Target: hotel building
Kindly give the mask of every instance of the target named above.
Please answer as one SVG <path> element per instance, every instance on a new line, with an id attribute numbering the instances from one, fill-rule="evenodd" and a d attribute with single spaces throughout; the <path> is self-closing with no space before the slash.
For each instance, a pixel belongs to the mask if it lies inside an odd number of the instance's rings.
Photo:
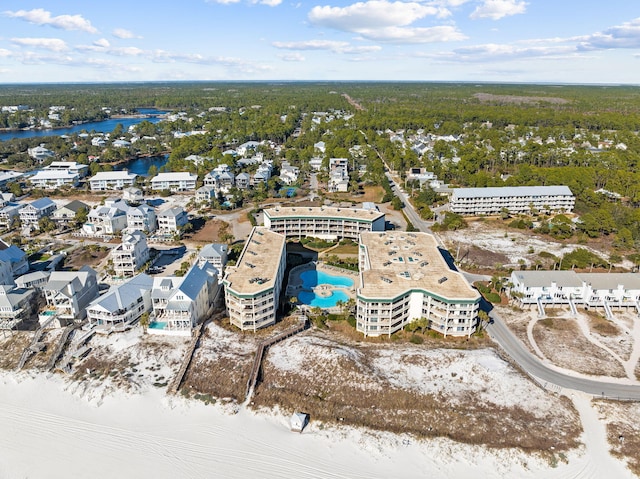
<path id="1" fill-rule="evenodd" d="M 223 283 L 225 287 L 225 297 L 227 309 L 231 323 L 242 330 L 255 330 L 275 323 L 286 266 L 285 236 L 271 231 L 264 227 L 254 227 L 237 262 L 236 266 L 228 267 Z"/>
<path id="2" fill-rule="evenodd" d="M 357 240 L 361 232 L 385 231 L 385 214 L 374 210 L 331 207 L 277 207 L 264 210 L 264 226 L 270 230 L 288 237 L 313 237 L 332 240 L 342 238 Z"/>
<path id="3" fill-rule="evenodd" d="M 442 255 L 433 236 L 425 233 L 413 232 L 364 232 L 360 234 L 359 257 L 359 286 L 357 290 L 357 330 L 369 336 L 391 335 L 415 319 L 427 318 L 429 328 L 446 336 L 469 336 L 475 331 L 481 295 L 470 286 L 461 273 L 451 270 Z"/>

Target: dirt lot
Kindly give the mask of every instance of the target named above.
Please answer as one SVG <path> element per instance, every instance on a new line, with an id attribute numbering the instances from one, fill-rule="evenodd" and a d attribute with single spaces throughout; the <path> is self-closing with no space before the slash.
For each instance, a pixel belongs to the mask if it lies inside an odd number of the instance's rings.
<path id="1" fill-rule="evenodd" d="M 64 268 L 71 270 L 79 270 L 82 266 L 87 265 L 95 269 L 109 254 L 110 250 L 108 247 L 93 245 L 82 246 L 74 249 L 64 260 Z"/>
<path id="2" fill-rule="evenodd" d="M 203 227 L 188 238 L 188 241 L 196 243 L 210 243 L 219 241 L 219 235 L 222 230 L 229 228 L 228 223 L 224 221 L 216 219 L 211 219 L 206 221 Z"/>

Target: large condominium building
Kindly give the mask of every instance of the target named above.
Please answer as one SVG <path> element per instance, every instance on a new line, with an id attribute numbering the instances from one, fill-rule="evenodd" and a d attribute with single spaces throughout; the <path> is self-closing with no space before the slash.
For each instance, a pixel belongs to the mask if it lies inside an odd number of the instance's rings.
<path id="1" fill-rule="evenodd" d="M 379 233 L 368 232 L 360 235 L 359 259 L 360 277 L 357 292 L 357 330 L 368 336 L 390 335 L 414 320 L 425 317 L 428 321 L 428 327 L 447 336 L 469 336 L 475 331 L 480 301 L 480 294 L 471 287 L 461 274 L 450 269 L 438 248 L 434 237 L 425 233 L 409 233 L 405 232 Z"/>
<path id="2" fill-rule="evenodd" d="M 255 330 L 275 323 L 281 289 L 286 267 L 285 236 L 271 231 L 264 227 L 254 227 L 235 267 L 227 267 L 227 272 L 223 283 L 225 287 L 225 296 L 230 322 L 242 330 Z"/>
<path id="3" fill-rule="evenodd" d="M 506 210 L 512 214 L 531 214 L 536 212 L 561 213 L 567 213 L 573 210 L 575 202 L 575 198 L 568 186 L 522 186 L 518 187 L 459 188 L 454 189 L 450 201 L 451 211 L 458 214 L 471 216 L 490 215 L 496 215 Z"/>
<path id="4" fill-rule="evenodd" d="M 154 190 L 170 190 L 171 192 L 188 191 L 195 191 L 196 185 L 197 175 L 187 172 L 169 172 L 165 173 L 160 173 L 151 179 L 151 188 Z"/>
<path id="5" fill-rule="evenodd" d="M 360 233 L 374 231 L 385 231 L 385 214 L 374 210 L 330 207 L 277 207 L 264 210 L 264 225 L 271 230 L 289 237 L 314 237 L 328 239 L 347 238 L 357 240 Z"/>
<path id="6" fill-rule="evenodd" d="M 127 187 L 133 186 L 138 175 L 134 173 L 130 173 L 126 170 L 118 171 L 99 172 L 89 179 L 90 187 L 92 191 L 117 190 L 121 190 Z"/>

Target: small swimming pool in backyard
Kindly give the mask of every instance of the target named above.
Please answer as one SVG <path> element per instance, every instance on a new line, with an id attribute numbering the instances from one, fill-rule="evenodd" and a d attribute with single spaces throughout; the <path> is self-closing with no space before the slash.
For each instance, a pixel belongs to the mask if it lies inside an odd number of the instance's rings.
<path id="1" fill-rule="evenodd" d="M 166 328 L 167 322 L 157 322 L 153 321 L 155 322 L 151 322 L 148 327 L 151 329 L 156 329 L 161 330 Z"/>
<path id="2" fill-rule="evenodd" d="M 303 288 L 308 289 L 314 288 L 320 284 L 326 284 L 334 286 L 351 288 L 354 284 L 354 280 L 349 277 L 329 274 L 322 271 L 312 270 L 308 270 L 301 273 L 300 277 L 303 283 Z"/>

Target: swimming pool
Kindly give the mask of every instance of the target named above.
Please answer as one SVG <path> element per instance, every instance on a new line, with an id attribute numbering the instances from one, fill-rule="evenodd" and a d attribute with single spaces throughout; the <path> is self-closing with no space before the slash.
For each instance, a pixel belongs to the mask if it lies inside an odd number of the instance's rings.
<path id="1" fill-rule="evenodd" d="M 330 285 L 349 288 L 353 286 L 354 282 L 351 278 L 344 276 L 332 275 L 322 271 L 312 270 L 307 270 L 300 274 L 300 277 L 303 283 L 303 288 L 308 289 L 314 288 L 320 284 L 328 284 Z"/>
<path id="2" fill-rule="evenodd" d="M 338 301 L 342 301 L 346 303 L 350 298 L 349 295 L 342 291 L 338 290 L 332 291 L 330 296 L 325 297 L 317 296 L 313 291 L 301 291 L 298 295 L 298 300 L 302 303 L 313 307 L 328 308 L 335 307 Z"/>
<path id="3" fill-rule="evenodd" d="M 161 330 L 166 328 L 167 322 L 157 322 L 153 321 L 155 322 L 151 322 L 148 327 L 151 329 L 156 329 Z"/>

